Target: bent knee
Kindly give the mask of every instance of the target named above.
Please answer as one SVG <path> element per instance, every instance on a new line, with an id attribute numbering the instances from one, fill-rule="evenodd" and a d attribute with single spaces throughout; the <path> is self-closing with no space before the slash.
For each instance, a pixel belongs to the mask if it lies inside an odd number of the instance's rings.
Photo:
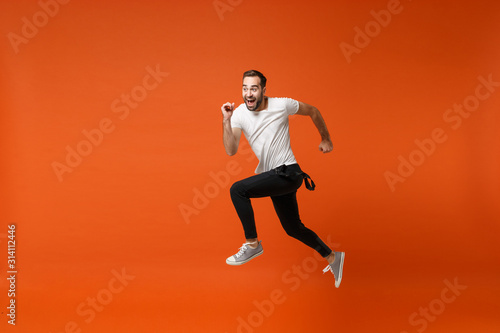
<path id="1" fill-rule="evenodd" d="M 286 228 L 285 231 L 287 235 L 293 238 L 300 238 L 302 231 L 300 229 L 296 228 Z"/>
<path id="2" fill-rule="evenodd" d="M 237 195 L 240 196 L 245 196 L 243 195 L 247 192 L 246 191 L 244 184 L 240 181 L 236 181 L 238 182 L 233 183 L 231 187 L 230 188 L 230 195 L 233 196 Z"/>

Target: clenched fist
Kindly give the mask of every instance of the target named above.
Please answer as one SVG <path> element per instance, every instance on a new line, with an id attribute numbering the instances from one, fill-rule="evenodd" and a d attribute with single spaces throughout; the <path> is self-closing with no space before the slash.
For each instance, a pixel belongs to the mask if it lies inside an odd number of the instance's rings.
<path id="1" fill-rule="evenodd" d="M 221 108 L 224 120 L 229 120 L 232 116 L 234 109 L 234 103 L 232 103 L 226 102 L 228 103 L 223 104 Z"/>

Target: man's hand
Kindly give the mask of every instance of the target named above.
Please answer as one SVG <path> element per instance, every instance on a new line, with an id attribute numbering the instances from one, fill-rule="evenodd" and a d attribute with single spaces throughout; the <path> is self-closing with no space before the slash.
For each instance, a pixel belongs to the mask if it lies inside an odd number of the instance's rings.
<path id="1" fill-rule="evenodd" d="M 234 109 L 234 103 L 230 103 L 228 102 L 224 104 L 223 104 L 221 108 L 222 114 L 223 114 L 223 118 L 224 120 L 228 120 L 232 117 Z"/>
<path id="2" fill-rule="evenodd" d="M 332 151 L 333 149 L 333 145 L 331 141 L 332 140 L 322 140 L 319 146 L 319 150 L 324 153 L 327 153 Z"/>

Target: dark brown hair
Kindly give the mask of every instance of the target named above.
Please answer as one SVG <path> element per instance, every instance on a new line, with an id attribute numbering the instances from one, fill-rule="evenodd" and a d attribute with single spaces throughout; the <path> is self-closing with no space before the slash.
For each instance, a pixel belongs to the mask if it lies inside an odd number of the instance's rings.
<path id="1" fill-rule="evenodd" d="M 256 70 L 249 70 L 243 73 L 243 79 L 246 77 L 250 77 L 257 76 L 260 78 L 260 82 L 261 88 L 265 88 L 266 86 L 267 80 L 265 76 L 260 72 Z"/>

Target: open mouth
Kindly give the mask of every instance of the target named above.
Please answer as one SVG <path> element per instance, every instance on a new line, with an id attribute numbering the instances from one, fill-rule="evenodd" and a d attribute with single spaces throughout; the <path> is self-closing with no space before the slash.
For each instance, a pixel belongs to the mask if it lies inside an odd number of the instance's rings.
<path id="1" fill-rule="evenodd" d="M 253 106 L 255 105 L 256 100 L 254 99 L 247 99 L 246 101 L 248 106 L 252 107 Z"/>

